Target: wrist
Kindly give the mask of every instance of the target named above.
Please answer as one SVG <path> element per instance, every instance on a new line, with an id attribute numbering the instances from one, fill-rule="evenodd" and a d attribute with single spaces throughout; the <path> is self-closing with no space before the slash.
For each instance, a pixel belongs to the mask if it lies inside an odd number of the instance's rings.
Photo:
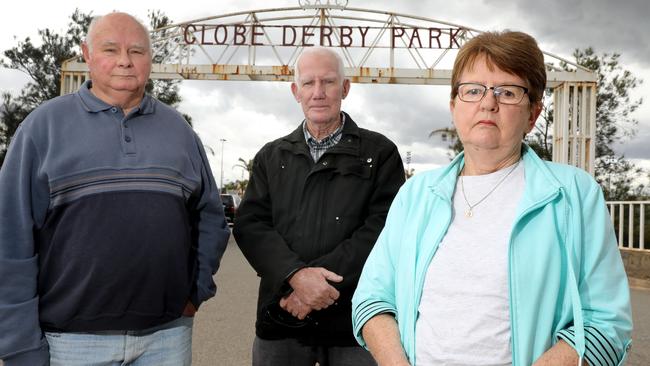
<path id="1" fill-rule="evenodd" d="M 288 286 L 292 288 L 295 286 L 296 276 L 300 271 L 308 267 L 304 266 L 300 266 L 291 271 L 285 278 L 285 282 Z"/>

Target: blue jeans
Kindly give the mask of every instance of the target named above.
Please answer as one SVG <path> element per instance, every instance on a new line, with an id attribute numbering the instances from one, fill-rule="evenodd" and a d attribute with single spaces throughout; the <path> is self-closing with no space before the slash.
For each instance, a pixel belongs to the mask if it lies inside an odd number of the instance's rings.
<path id="1" fill-rule="evenodd" d="M 191 345 L 193 318 L 183 317 L 158 327 L 137 331 L 111 331 L 87 333 L 62 333 L 46 332 L 45 336 L 49 344 L 51 366 L 191 366 Z"/>

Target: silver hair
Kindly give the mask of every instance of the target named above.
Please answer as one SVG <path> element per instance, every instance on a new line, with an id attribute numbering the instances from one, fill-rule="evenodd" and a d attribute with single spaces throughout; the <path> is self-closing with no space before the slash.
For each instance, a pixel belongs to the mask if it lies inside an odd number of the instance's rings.
<path id="1" fill-rule="evenodd" d="M 299 56 L 295 63 L 294 72 L 294 81 L 298 87 L 300 87 L 299 78 L 299 64 L 304 55 L 319 54 L 326 54 L 333 57 L 336 61 L 337 65 L 337 73 L 342 84 L 346 78 L 344 74 L 344 64 L 342 59 L 340 55 L 336 52 L 328 48 L 317 46 L 313 47 L 306 47 Z"/>
<path id="2" fill-rule="evenodd" d="M 113 12 L 105 15 L 101 15 L 93 17 L 89 25 L 84 42 L 87 46 L 89 51 L 92 52 L 92 38 L 94 34 L 94 30 L 99 22 L 107 15 L 114 14 L 123 14 L 129 17 L 137 23 L 143 30 L 147 37 L 147 42 L 148 50 L 151 51 L 152 49 L 152 45 L 151 36 L 148 27 L 144 23 L 134 16 L 126 13 L 120 12 Z"/>

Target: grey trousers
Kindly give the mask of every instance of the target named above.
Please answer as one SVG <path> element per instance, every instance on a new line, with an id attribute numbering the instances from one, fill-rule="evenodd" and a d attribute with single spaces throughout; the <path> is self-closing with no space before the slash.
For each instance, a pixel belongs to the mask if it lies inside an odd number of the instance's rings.
<path id="1" fill-rule="evenodd" d="M 313 366 L 317 365 L 322 366 L 375 366 L 377 365 L 370 353 L 360 346 L 340 347 L 311 346 L 300 344 L 296 339 L 270 340 L 266 340 L 256 337 L 253 344 L 252 357 L 252 366 Z"/>

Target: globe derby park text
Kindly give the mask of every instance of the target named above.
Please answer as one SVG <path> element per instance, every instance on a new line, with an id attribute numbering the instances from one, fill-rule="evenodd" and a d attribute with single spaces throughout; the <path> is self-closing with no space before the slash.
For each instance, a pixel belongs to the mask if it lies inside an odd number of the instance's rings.
<path id="1" fill-rule="evenodd" d="M 386 28 L 390 32 L 382 32 L 383 28 L 376 27 L 346 26 L 313 26 L 242 24 L 189 24 L 183 27 L 184 42 L 189 45 L 280 46 L 294 46 L 306 47 L 310 46 L 339 47 L 371 47 L 371 43 L 375 45 L 380 44 L 392 48 L 422 48 L 443 49 L 460 48 L 461 38 L 464 33 L 462 28 L 416 28 L 395 26 Z"/>

